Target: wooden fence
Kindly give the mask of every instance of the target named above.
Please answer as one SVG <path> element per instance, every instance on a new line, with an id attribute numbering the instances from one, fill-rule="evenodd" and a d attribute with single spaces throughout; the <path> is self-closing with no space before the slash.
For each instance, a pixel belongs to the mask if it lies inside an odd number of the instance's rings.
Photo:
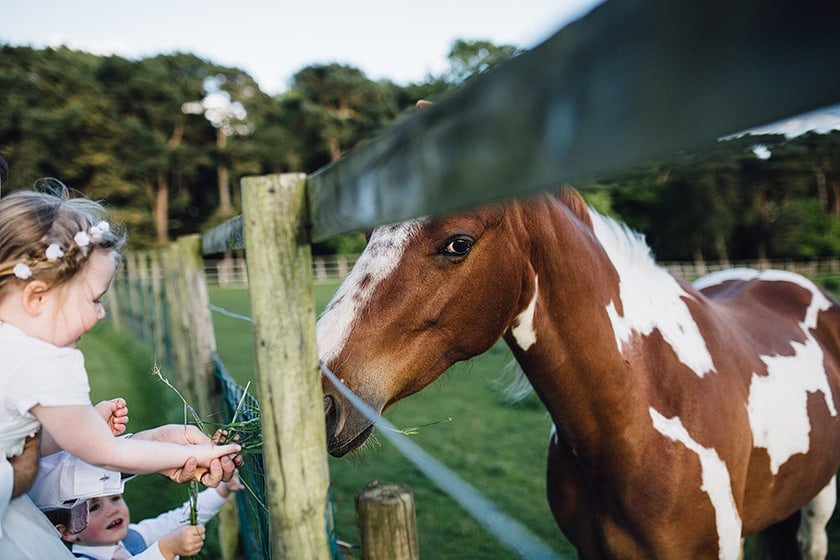
<path id="1" fill-rule="evenodd" d="M 222 258 L 211 258 L 205 259 L 204 270 L 206 279 L 209 284 L 227 287 L 246 286 L 248 282 L 247 268 L 244 254 L 227 255 Z M 312 256 L 312 278 L 315 283 L 336 281 L 344 278 L 349 273 L 359 255 L 331 255 L 323 256 Z"/>
<path id="2" fill-rule="evenodd" d="M 836 70 L 836 55 L 840 50 L 837 9 L 830 1 L 745 0 L 738 2 L 684 3 L 667 0 L 609 0 L 535 49 L 473 80 L 429 109 L 397 124 L 335 163 L 310 175 L 292 174 L 247 178 L 242 181 L 243 215 L 200 237 L 176 243 L 182 272 L 201 284 L 204 275 L 183 270 L 183 264 L 230 251 L 245 251 L 254 326 L 258 388 L 263 413 L 264 451 L 270 513 L 271 557 L 277 559 L 328 559 L 324 510 L 328 483 L 322 401 L 315 337 L 311 242 L 388 222 L 452 212 L 490 202 L 527 195 L 675 155 L 679 151 L 713 144 L 717 138 L 840 101 L 840 74 Z M 215 345 L 211 339 L 192 352 L 198 359 L 183 375 L 204 375 L 203 352 Z M 180 307 L 202 295 L 190 289 L 166 294 Z M 191 329 L 187 315 L 184 311 L 176 328 Z"/>
<path id="3" fill-rule="evenodd" d="M 732 261 L 709 261 L 701 263 L 689 262 L 661 262 L 661 265 L 673 273 L 686 279 L 693 280 L 705 274 L 726 269 L 742 267 L 757 269 L 770 269 L 785 270 L 802 274 L 809 277 L 840 275 L 840 258 L 825 258 L 812 260 Z M 243 254 L 219 259 L 204 259 L 204 274 L 208 284 L 224 287 L 243 287 L 248 285 L 247 265 Z M 315 283 L 333 282 L 342 281 L 353 267 L 359 255 L 320 255 L 312 257 L 312 278 Z"/>

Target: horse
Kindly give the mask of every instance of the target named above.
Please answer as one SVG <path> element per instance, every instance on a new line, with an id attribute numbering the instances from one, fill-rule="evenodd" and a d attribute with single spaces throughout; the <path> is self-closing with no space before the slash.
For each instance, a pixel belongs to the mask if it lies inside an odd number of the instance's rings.
<path id="1" fill-rule="evenodd" d="M 547 495 L 555 522 L 582 558 L 738 558 L 743 552 L 743 537 L 754 534 L 774 552 L 783 547 L 807 558 L 824 558 L 828 547 L 825 527 L 836 503 L 835 475 L 840 465 L 840 422 L 837 410 L 840 391 L 840 305 L 807 278 L 786 271 L 737 269 L 713 273 L 690 284 L 656 263 L 642 235 L 592 209 L 574 188 L 566 187 L 525 200 L 500 203 L 452 216 L 411 220 L 374 228 L 364 251 L 317 322 L 319 358 L 341 381 L 380 414 L 395 402 L 423 389 L 455 363 L 485 352 L 502 337 L 554 422 L 547 456 Z M 361 446 L 374 426 L 322 376 L 328 451 L 337 458 Z"/>

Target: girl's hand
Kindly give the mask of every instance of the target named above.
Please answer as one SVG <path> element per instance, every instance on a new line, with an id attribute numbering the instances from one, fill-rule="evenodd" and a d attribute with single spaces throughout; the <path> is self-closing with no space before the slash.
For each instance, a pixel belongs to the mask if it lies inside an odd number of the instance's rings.
<path id="1" fill-rule="evenodd" d="M 113 399 L 100 402 L 96 404 L 94 408 L 103 418 L 109 426 L 113 435 L 118 436 L 126 431 L 126 426 L 129 420 L 128 413 L 128 408 L 125 399 L 117 397 Z"/>
<path id="2" fill-rule="evenodd" d="M 225 455 L 211 461 L 209 467 L 199 467 L 197 459 L 193 457 L 189 458 L 182 467 L 167 470 L 160 473 L 177 483 L 184 483 L 195 479 L 207 487 L 216 487 L 222 482 L 228 481 L 234 476 L 236 468 L 242 466 L 244 462 L 241 455 L 229 456 Z M 210 443 L 212 440 L 194 425 L 169 424 L 135 433 L 132 439 L 155 441 L 162 441 L 183 444 L 199 444 Z"/>
<path id="3" fill-rule="evenodd" d="M 162 538 L 158 542 L 158 547 L 161 553 L 167 560 L 171 560 L 177 556 L 195 556 L 202 550 L 205 537 L 205 527 L 201 525 L 184 525 L 174 530 Z"/>
<path id="4" fill-rule="evenodd" d="M 220 445 L 210 444 L 198 444 L 194 446 L 195 451 L 193 455 L 197 458 L 198 467 L 209 468 L 211 462 L 215 459 L 220 459 L 227 455 L 233 461 L 241 450 L 241 445 L 234 443 Z"/>

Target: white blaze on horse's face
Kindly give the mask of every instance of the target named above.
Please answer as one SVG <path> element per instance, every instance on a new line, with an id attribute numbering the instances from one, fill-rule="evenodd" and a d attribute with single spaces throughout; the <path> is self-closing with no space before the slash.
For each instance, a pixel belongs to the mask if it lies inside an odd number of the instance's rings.
<path id="1" fill-rule="evenodd" d="M 766 373 L 753 372 L 747 406 L 755 446 L 768 449 L 772 474 L 777 474 L 782 464 L 798 453 L 807 453 L 809 449 L 811 428 L 807 405 L 808 393 L 821 392 L 827 407 L 832 416 L 836 416 L 837 412 L 824 367 L 824 355 L 818 343 L 813 337 L 812 329 L 816 328 L 819 312 L 830 308 L 831 303 L 817 287 L 800 276 L 782 271 L 767 271 L 761 272 L 749 269 L 733 269 L 709 275 L 694 284 L 698 289 L 705 288 L 731 280 L 750 280 L 756 278 L 765 281 L 793 282 L 811 293 L 811 302 L 800 325 L 806 342 L 791 341 L 792 355 L 760 356 L 767 367 Z"/>
<path id="2" fill-rule="evenodd" d="M 670 274 L 657 266 L 641 236 L 632 232 L 623 225 L 608 219 L 595 212 L 591 212 L 594 231 L 619 276 L 620 302 L 624 311 L 620 316 L 614 301 L 608 305 L 607 312 L 614 331 L 617 346 L 620 352 L 634 332 L 645 337 L 657 329 L 665 341 L 673 350 L 678 359 L 700 377 L 715 370 L 710 352 L 684 300 L 691 297 Z"/>
<path id="3" fill-rule="evenodd" d="M 718 535 L 719 559 L 737 559 L 740 554 L 742 521 L 738 512 L 732 492 L 730 476 L 725 463 L 714 448 L 705 448 L 692 438 L 679 417 L 667 418 L 652 407 L 648 408 L 655 429 L 670 439 L 681 443 L 688 449 L 697 455 L 701 469 L 701 489 L 708 495 L 715 512 L 715 519 Z"/>
<path id="4" fill-rule="evenodd" d="M 378 284 L 390 275 L 400 262 L 407 243 L 418 230 L 423 221 L 412 220 L 397 224 L 379 227 L 374 230 L 364 251 L 317 324 L 317 339 L 320 359 L 325 363 L 340 354 L 349 336 L 354 320 L 370 300 Z"/>

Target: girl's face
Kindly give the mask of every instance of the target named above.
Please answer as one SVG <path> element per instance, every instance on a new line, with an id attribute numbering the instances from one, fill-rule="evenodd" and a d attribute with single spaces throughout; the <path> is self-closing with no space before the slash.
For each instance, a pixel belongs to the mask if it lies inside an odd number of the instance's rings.
<path id="1" fill-rule="evenodd" d="M 110 285 L 116 271 L 116 258 L 112 252 L 95 251 L 90 257 L 83 271 L 66 284 L 50 291 L 44 295 L 49 298 L 48 307 L 43 316 L 43 335 L 38 337 L 59 347 L 74 347 L 82 335 L 93 327 L 101 319 L 106 315 L 102 301 Z"/>
<path id="2" fill-rule="evenodd" d="M 78 544 L 90 546 L 113 545 L 126 537 L 130 521 L 129 511 L 121 493 L 112 495 L 88 499 L 88 524 L 86 529 L 75 535 L 73 541 Z"/>

